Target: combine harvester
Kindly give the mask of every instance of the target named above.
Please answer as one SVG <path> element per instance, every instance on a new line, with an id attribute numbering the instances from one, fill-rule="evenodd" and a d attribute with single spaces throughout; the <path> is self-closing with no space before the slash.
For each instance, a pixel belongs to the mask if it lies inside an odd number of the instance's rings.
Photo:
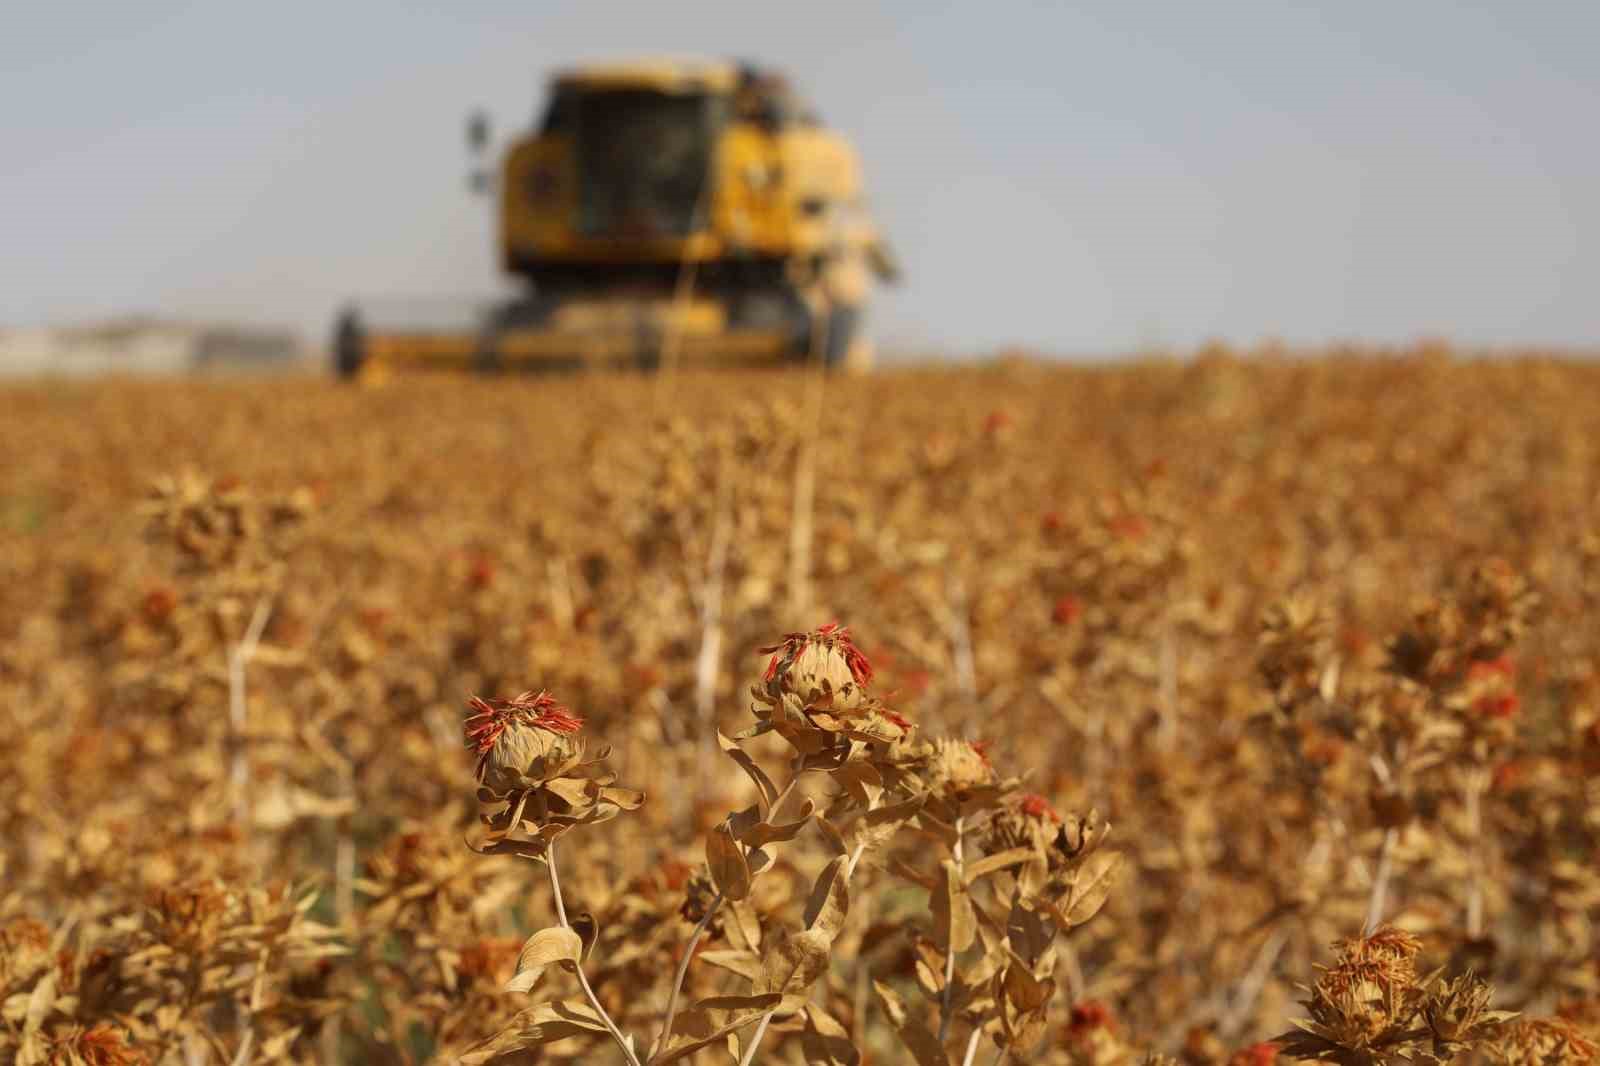
<path id="1" fill-rule="evenodd" d="M 334 364 L 341 377 L 377 378 L 411 370 L 487 371 L 780 365 L 808 361 L 863 370 L 873 359 L 863 320 L 872 279 L 893 280 L 898 267 L 866 210 L 857 155 L 842 137 L 823 128 L 781 77 L 746 66 L 722 63 L 643 62 L 574 70 L 554 77 L 540 127 L 511 144 L 494 183 L 480 172 L 478 187 L 497 185 L 502 265 L 522 290 L 510 301 L 449 317 L 427 308 L 348 308 L 341 316 L 334 335 Z M 480 156 L 490 139 L 484 119 L 469 123 L 469 143 Z"/>

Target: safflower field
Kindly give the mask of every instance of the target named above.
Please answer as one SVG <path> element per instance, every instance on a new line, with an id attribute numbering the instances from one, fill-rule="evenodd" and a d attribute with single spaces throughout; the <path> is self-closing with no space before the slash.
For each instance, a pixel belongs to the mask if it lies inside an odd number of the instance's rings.
<path id="1" fill-rule="evenodd" d="M 1580 1066 L 1600 1056 L 1600 365 L 1541 356 L 1472 360 L 1435 348 L 1072 367 L 1025 362 L 847 378 L 790 373 L 404 381 L 369 390 L 320 380 L 31 383 L 0 391 L 0 1061 L 33 1064 L 688 1062 L 1270 1066 L 1295 1062 Z"/>

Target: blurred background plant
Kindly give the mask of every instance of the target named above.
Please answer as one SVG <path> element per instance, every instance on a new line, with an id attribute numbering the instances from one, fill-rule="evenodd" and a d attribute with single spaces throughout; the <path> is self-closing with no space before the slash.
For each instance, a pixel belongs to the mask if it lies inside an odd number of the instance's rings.
<path id="1" fill-rule="evenodd" d="M 850 863 L 865 818 L 914 802 L 896 833 L 866 850 L 815 983 L 766 1022 L 757 1061 L 992 1060 L 1114 1065 L 1155 1053 L 1200 1066 L 1344 1053 L 1273 1038 L 1305 1013 L 1343 1040 L 1379 1006 L 1403 1040 L 1354 1048 L 1376 1061 L 1488 1057 L 1503 1063 L 1592 1062 L 1600 995 L 1600 439 L 1600 374 L 1559 361 L 1455 362 L 1431 352 L 1289 360 L 1215 352 L 1195 363 L 1089 370 L 1027 364 L 827 382 L 820 404 L 790 375 L 410 383 L 370 393 L 302 381 L 12 387 L 0 425 L 0 514 L 22 514 L 0 542 L 0 1056 L 31 1062 L 451 1062 L 504 1031 L 529 1000 L 509 990 L 524 942 L 557 913 L 545 870 L 509 855 L 479 856 L 475 761 L 460 732 L 466 698 L 549 688 L 612 745 L 607 764 L 650 802 L 559 843 L 561 891 L 596 1001 L 647 1057 L 689 940 L 683 1007 L 756 992 L 749 960 L 805 929 L 809 901 Z M 870 704 L 792 702 L 767 674 L 774 636 L 838 618 L 870 666 Z M 1405 998 L 1329 1000 L 1328 947 L 1390 926 L 1418 943 Z M 752 826 L 795 822 L 740 901 L 725 898 L 739 864 L 706 840 L 728 836 L 748 867 Z M 607 1061 L 607 1034 L 586 1030 L 538 1049 L 544 1061 Z M 1117 864 L 1093 921 L 1072 921 L 1085 876 Z M 745 760 L 781 788 L 810 760 L 777 814 Z M 1471 1012 L 1518 1012 L 1480 1034 Z"/>

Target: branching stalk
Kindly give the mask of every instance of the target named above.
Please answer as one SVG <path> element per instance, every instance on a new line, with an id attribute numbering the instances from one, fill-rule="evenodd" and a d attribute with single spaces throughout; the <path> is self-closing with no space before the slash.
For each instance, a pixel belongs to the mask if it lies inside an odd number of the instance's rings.
<path id="1" fill-rule="evenodd" d="M 749 1066 L 754 1060 L 756 1052 L 776 1011 L 770 1011 L 762 1016 L 740 1061 L 739 1066 Z M 845 865 L 845 876 L 848 883 L 864 852 L 866 843 L 861 842 L 853 849 Z M 793 779 L 773 805 L 772 810 L 776 811 L 800 775 L 796 773 Z"/>
<path id="2" fill-rule="evenodd" d="M 678 1002 L 690 963 L 693 958 L 696 946 L 725 899 L 719 891 L 693 930 L 682 952 L 669 993 L 662 1027 L 652 1052 L 652 1057 L 664 1047 L 670 1035 L 677 1011 Z"/>
<path id="3" fill-rule="evenodd" d="M 629 1042 L 597 998 L 584 972 L 580 959 L 574 966 L 577 977 L 588 1002 L 624 1054 L 630 1066 L 641 1066 Z M 555 851 L 555 842 L 551 841 L 547 846 L 546 861 L 550 884 L 559 922 L 563 928 L 571 928 L 567 917 L 560 887 Z"/>
<path id="4" fill-rule="evenodd" d="M 677 1012 L 678 1003 L 695 948 L 726 899 L 719 890 L 692 932 L 680 957 L 668 998 L 662 1028 L 652 1048 L 652 1059 L 667 1045 Z M 797 758 L 789 780 L 777 795 L 768 809 L 767 819 L 775 819 L 805 773 Z M 757 1034 L 764 1033 L 767 1016 Z"/>
<path id="5" fill-rule="evenodd" d="M 260 596 L 242 639 L 231 648 L 228 656 L 230 735 L 232 744 L 230 782 L 233 794 L 234 820 L 248 831 L 250 767 L 246 741 L 248 710 L 246 683 L 246 668 L 255 654 L 273 608 L 272 595 Z"/>

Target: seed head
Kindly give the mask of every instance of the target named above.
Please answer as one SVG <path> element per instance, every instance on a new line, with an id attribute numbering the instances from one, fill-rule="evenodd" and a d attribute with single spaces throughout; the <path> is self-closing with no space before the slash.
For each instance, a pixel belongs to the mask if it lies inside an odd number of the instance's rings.
<path id="1" fill-rule="evenodd" d="M 27 917 L 16 917 L 0 925 L 0 988 L 17 986 L 41 972 L 51 962 L 50 931 L 44 924 Z"/>
<path id="2" fill-rule="evenodd" d="M 576 735 L 584 723 L 546 691 L 528 691 L 510 699 L 471 697 L 463 727 L 467 745 L 479 755 L 477 773 L 479 780 L 493 788 L 509 787 L 520 778 L 544 779 L 557 773 L 583 749 Z"/>
<path id="3" fill-rule="evenodd" d="M 1228 1066 L 1273 1066 L 1281 1049 L 1279 1044 L 1267 1040 L 1241 1049 L 1231 1056 Z"/>
<path id="4" fill-rule="evenodd" d="M 1369 936 L 1344 940 L 1338 944 L 1342 954 L 1335 965 L 1325 970 L 1312 987 L 1312 999 L 1307 1003 L 1319 1033 L 1345 1049 L 1360 1050 L 1373 1046 L 1407 1024 L 1417 1008 L 1421 993 L 1416 982 L 1415 959 L 1421 948 L 1416 937 L 1388 925 Z"/>
<path id="5" fill-rule="evenodd" d="M 1431 996 L 1424 1007 L 1424 1015 L 1438 1047 L 1468 1042 L 1478 1037 L 1480 1027 L 1497 1019 L 1487 1010 L 1493 992 L 1485 982 L 1470 971 L 1446 983 Z"/>
<path id="6" fill-rule="evenodd" d="M 1562 1019 L 1520 1019 L 1506 1026 L 1501 1035 L 1489 1048 L 1491 1061 L 1506 1066 L 1589 1066 L 1600 1059 L 1600 1048 L 1569 1021 Z"/>
<path id="7" fill-rule="evenodd" d="M 1113 1028 L 1115 1023 L 1111 1010 L 1105 1003 L 1097 1000 L 1090 1000 L 1075 1004 L 1071 1010 L 1069 1022 L 1069 1031 L 1075 1035 L 1103 1028 Z"/>
<path id="8" fill-rule="evenodd" d="M 929 764 L 930 783 L 936 792 L 955 794 L 995 784 L 996 775 L 985 751 L 987 745 L 958 739 L 940 738 L 935 741 Z"/>
<path id="9" fill-rule="evenodd" d="M 865 690 L 874 676 L 871 664 L 855 645 L 847 629 L 834 622 L 810 632 L 788 634 L 780 644 L 759 649 L 770 657 L 762 678 L 770 696 L 792 695 L 798 698 L 802 707 L 826 706 L 836 710 L 854 710 L 865 698 Z"/>
<path id="10" fill-rule="evenodd" d="M 75 1028 L 67 1034 L 52 1041 L 54 1053 L 49 1061 L 94 1066 L 146 1066 L 151 1060 L 146 1053 L 129 1044 L 123 1031 L 107 1023 L 102 1022 L 86 1029 Z"/>
<path id="11" fill-rule="evenodd" d="M 1037 794 L 1030 793 L 1023 796 L 1019 804 L 1020 809 L 1024 815 L 1037 820 L 1047 820 L 1058 824 L 1061 818 L 1045 798 Z"/>

